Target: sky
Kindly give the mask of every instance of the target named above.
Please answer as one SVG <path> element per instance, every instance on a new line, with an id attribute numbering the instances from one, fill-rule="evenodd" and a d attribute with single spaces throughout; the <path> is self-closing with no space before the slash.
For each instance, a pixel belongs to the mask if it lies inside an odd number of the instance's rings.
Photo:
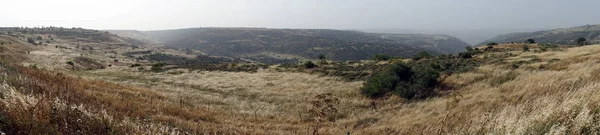
<path id="1" fill-rule="evenodd" d="M 547 28 L 560 28 L 592 24 L 600 24 L 600 0 L 0 0 L 0 27 L 15 26 L 47 26 L 80 27 L 94 29 L 120 29 L 153 30 L 198 27 L 252 27 L 285 28 L 350 29 L 384 29 L 388 28 L 401 29 L 511 29 L 526 28 L 530 29 Z"/>

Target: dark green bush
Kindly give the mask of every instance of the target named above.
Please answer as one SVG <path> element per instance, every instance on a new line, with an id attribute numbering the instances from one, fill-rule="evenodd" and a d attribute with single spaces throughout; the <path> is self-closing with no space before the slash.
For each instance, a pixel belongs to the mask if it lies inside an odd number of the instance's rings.
<path id="1" fill-rule="evenodd" d="M 157 72 L 163 71 L 163 67 L 167 65 L 163 63 L 155 63 L 157 64 L 153 64 L 151 68 L 152 71 Z"/>
<path id="2" fill-rule="evenodd" d="M 32 38 L 27 38 L 27 42 L 31 44 L 36 45 L 36 43 L 34 39 Z"/>
<path id="3" fill-rule="evenodd" d="M 317 67 L 312 61 L 307 61 L 303 63 L 302 66 L 303 67 L 309 69 Z"/>
<path id="4" fill-rule="evenodd" d="M 132 67 L 138 67 L 142 65 L 137 63 L 130 66 L 130 67 L 134 68 Z"/>

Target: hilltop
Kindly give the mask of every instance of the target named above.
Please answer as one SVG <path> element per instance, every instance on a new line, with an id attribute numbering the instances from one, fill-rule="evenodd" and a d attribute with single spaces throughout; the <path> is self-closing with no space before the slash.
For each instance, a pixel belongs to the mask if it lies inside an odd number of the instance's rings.
<path id="1" fill-rule="evenodd" d="M 305 60 L 316 59 L 318 55 L 323 54 L 329 59 L 338 61 L 370 59 L 373 55 L 382 54 L 393 56 L 410 57 L 422 50 L 435 54 L 458 53 L 457 48 L 460 50 L 469 45 L 453 37 L 442 35 L 407 35 L 366 33 L 357 31 L 318 29 L 278 29 L 256 28 L 192 28 L 187 29 L 152 31 L 134 32 L 110 31 L 125 36 L 135 37 L 138 35 L 133 33 L 142 33 L 147 36 L 163 43 L 168 46 L 198 50 L 210 55 L 242 58 L 265 63 L 294 62 L 300 60 Z"/>
<path id="2" fill-rule="evenodd" d="M 596 44 L 600 43 L 600 25 L 587 25 L 575 27 L 550 30 L 531 32 L 511 33 L 498 36 L 495 37 L 477 45 L 484 45 L 491 42 L 501 43 L 516 42 L 524 42 L 529 38 L 533 39 L 538 43 L 556 44 L 565 45 L 575 45 L 577 44 L 576 40 L 579 38 L 585 38 L 588 45 L 589 44 Z"/>

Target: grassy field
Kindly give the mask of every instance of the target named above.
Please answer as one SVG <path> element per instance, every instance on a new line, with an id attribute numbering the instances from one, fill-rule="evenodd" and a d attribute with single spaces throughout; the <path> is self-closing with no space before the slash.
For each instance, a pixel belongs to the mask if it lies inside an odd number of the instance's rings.
<path id="1" fill-rule="evenodd" d="M 63 55 L 70 52 L 51 47 L 15 48 L 19 45 L 4 46 L 3 54 L 23 54 L 22 61 L 4 61 L 0 66 L 0 125 L 0 131 L 10 134 L 315 134 L 354 134 L 598 134 L 600 130 L 600 99 L 596 95 L 600 93 L 600 65 L 600 45 L 595 45 L 541 52 L 506 51 L 478 54 L 474 59 L 484 59 L 490 62 L 471 71 L 442 77 L 439 81 L 450 89 L 443 94 L 423 100 L 407 100 L 391 95 L 371 100 L 360 93 L 363 81 L 346 81 L 341 78 L 303 72 L 278 71 L 272 68 L 249 72 L 204 71 L 181 69 L 175 69 L 162 72 L 140 71 L 123 62 L 102 70 L 72 70 L 63 62 L 78 55 Z M 110 59 L 102 52 L 110 49 L 96 49 L 99 53 L 90 53 L 90 57 L 105 63 L 110 63 Z M 38 63 L 41 67 L 33 68 L 30 63 Z M 493 59 L 494 55 L 509 56 Z M 19 50 L 32 53 L 17 53 Z"/>

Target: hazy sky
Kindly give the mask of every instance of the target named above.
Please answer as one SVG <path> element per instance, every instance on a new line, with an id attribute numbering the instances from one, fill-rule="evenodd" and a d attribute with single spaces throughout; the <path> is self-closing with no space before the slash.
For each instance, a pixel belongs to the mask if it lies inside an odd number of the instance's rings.
<path id="1" fill-rule="evenodd" d="M 281 28 L 314 28 L 347 29 L 392 28 L 413 29 L 469 29 L 492 28 L 500 29 L 507 28 L 553 28 L 568 27 L 589 24 L 600 24 L 600 0 L 292 0 L 166 0 L 1 0 L 0 15 L 0 26 L 49 26 L 80 27 L 96 29 L 129 29 L 148 30 L 214 26 L 225 27 L 258 27 Z"/>

